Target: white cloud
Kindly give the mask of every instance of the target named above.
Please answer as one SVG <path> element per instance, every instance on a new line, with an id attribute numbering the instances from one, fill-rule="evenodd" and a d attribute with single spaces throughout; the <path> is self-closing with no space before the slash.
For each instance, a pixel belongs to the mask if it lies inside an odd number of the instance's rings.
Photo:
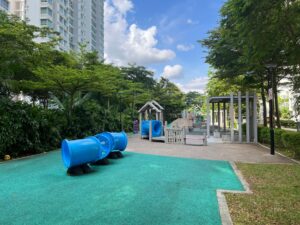
<path id="1" fill-rule="evenodd" d="M 198 77 L 200 78 L 196 78 L 185 84 L 177 83 L 176 84 L 182 91 L 186 93 L 192 91 L 196 91 L 202 93 L 204 93 L 209 79 L 208 77 Z"/>
<path id="2" fill-rule="evenodd" d="M 194 25 L 198 24 L 200 22 L 196 21 L 192 20 L 193 19 L 188 19 L 187 22 L 187 24 Z"/>
<path id="3" fill-rule="evenodd" d="M 167 35 L 168 36 L 162 36 L 162 40 L 165 44 L 172 45 L 174 42 L 174 38 L 171 37 Z"/>
<path id="4" fill-rule="evenodd" d="M 129 0 L 112 0 L 113 4 L 118 10 L 121 14 L 126 15 L 127 12 L 133 9 L 133 3 Z"/>
<path id="5" fill-rule="evenodd" d="M 182 66 L 177 64 L 177 65 L 172 66 L 170 65 L 165 66 L 163 72 L 162 76 L 168 79 L 174 79 L 181 78 L 183 75 L 183 68 Z"/>
<path id="6" fill-rule="evenodd" d="M 193 45 L 188 45 L 178 44 L 177 47 L 178 50 L 181 51 L 189 51 L 193 49 L 194 49 L 195 46 Z"/>
<path id="7" fill-rule="evenodd" d="M 117 65 L 126 65 L 129 63 L 134 63 L 145 66 L 150 64 L 164 62 L 172 59 L 177 55 L 172 50 L 166 49 L 160 49 L 156 47 L 158 42 L 156 38 L 157 32 L 157 28 L 154 26 L 144 29 L 139 28 L 136 24 L 128 25 L 126 18 L 126 13 L 133 9 L 133 4 L 131 0 L 107 0 L 104 6 L 105 14 L 104 18 L 105 34 L 105 58 L 108 63 L 113 63 Z"/>

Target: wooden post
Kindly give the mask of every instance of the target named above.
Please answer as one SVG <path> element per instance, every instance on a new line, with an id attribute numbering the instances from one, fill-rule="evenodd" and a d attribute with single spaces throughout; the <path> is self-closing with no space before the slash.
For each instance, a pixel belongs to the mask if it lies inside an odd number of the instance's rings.
<path id="1" fill-rule="evenodd" d="M 218 102 L 218 130 L 220 133 L 220 102 Z"/>
<path id="2" fill-rule="evenodd" d="M 231 137 L 231 142 L 234 142 L 234 97 L 232 92 L 230 95 L 230 121 Z"/>
<path id="3" fill-rule="evenodd" d="M 257 125 L 257 95 L 258 94 L 254 93 L 253 102 L 253 121 L 254 137 L 254 143 L 256 143 L 257 145 L 258 141 Z"/>
<path id="4" fill-rule="evenodd" d="M 249 92 L 246 92 L 246 139 L 247 143 L 250 143 L 250 111 L 249 113 L 250 108 L 248 107 L 250 107 L 249 102 Z"/>
<path id="5" fill-rule="evenodd" d="M 161 110 L 160 115 L 160 120 L 163 127 L 164 124 L 163 117 L 163 113 Z M 161 136 L 164 136 L 165 134 L 165 130 L 163 129 L 162 128 Z"/>
<path id="6" fill-rule="evenodd" d="M 165 139 L 165 143 L 169 143 L 169 135 L 167 134 L 169 134 L 167 130 L 167 127 L 168 123 L 169 122 L 165 121 L 164 129 Z"/>
<path id="7" fill-rule="evenodd" d="M 224 128 L 224 132 L 226 132 L 226 102 L 223 102 L 223 118 Z"/>
<path id="8" fill-rule="evenodd" d="M 139 113 L 139 126 L 140 136 L 142 139 L 142 113 Z"/>
<path id="9" fill-rule="evenodd" d="M 242 116 L 241 101 L 241 92 L 238 92 L 238 119 L 239 135 L 239 142 L 242 143 Z"/>
<path id="10" fill-rule="evenodd" d="M 152 141 L 152 120 L 150 120 L 149 123 L 149 141 Z"/>
<path id="11" fill-rule="evenodd" d="M 215 116 L 214 107 L 214 101 L 212 104 L 212 130 L 214 133 Z"/>
<path id="12" fill-rule="evenodd" d="M 187 131 L 186 133 L 186 129 L 187 128 L 183 127 L 182 138 L 182 142 L 185 146 L 186 144 L 186 135 Z"/>
<path id="13" fill-rule="evenodd" d="M 157 111 L 156 114 L 156 120 L 159 120 L 159 116 Z"/>
<path id="14" fill-rule="evenodd" d="M 209 139 L 210 133 L 210 100 L 208 96 L 207 101 L 207 136 Z"/>

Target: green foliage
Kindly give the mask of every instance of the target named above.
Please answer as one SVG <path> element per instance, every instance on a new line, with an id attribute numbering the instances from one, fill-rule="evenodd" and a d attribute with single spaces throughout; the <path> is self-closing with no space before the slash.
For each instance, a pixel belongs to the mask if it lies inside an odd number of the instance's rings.
<path id="1" fill-rule="evenodd" d="M 165 109 L 165 118 L 170 121 L 176 119 L 185 106 L 183 93 L 169 80 L 163 79 L 156 81 L 153 77 L 153 72 L 148 70 L 144 67 L 135 65 L 120 68 L 112 65 L 106 64 L 99 60 L 97 52 L 88 52 L 83 44 L 79 52 L 60 52 L 54 48 L 59 40 L 56 33 L 46 28 L 40 28 L 30 25 L 16 17 L 0 12 L 0 94 L 1 98 L 0 115 L 0 157 L 4 154 L 10 154 L 14 156 L 19 156 L 37 153 L 57 147 L 62 138 L 67 138 L 71 139 L 80 138 L 104 131 L 131 131 L 133 127 L 133 120 L 138 118 L 137 110 L 146 102 L 153 99 L 158 101 Z M 25 96 L 31 100 L 31 105 L 10 100 L 20 94 Z M 37 39 L 45 40 L 38 43 Z"/>
<path id="2" fill-rule="evenodd" d="M 292 128 L 296 129 L 296 122 L 292 120 L 281 120 L 281 125 L 284 127 L 288 128 Z"/>
<path id="3" fill-rule="evenodd" d="M 297 132 L 286 131 L 282 133 L 282 143 L 284 147 L 294 152 L 296 158 L 300 159 L 300 133 L 298 132 Z"/>
<path id="4" fill-rule="evenodd" d="M 1 116 L 0 125 L 0 158 L 5 154 L 11 154 L 13 157 L 38 153 L 56 148 L 58 147 L 61 139 L 60 132 L 59 134 L 60 128 L 64 122 L 61 119 L 59 111 L 48 110 L 44 110 L 38 107 L 34 107 L 25 103 L 11 101 L 6 98 L 0 98 L 0 118 Z"/>
<path id="5" fill-rule="evenodd" d="M 270 75 L 272 72 L 274 79 L 274 86 L 275 98 L 277 98 L 277 87 L 282 78 L 287 78 L 291 80 L 294 91 L 299 94 L 300 86 L 300 72 L 299 68 L 300 56 L 299 46 L 300 26 L 300 2 L 296 0 L 227 0 L 224 4 L 221 10 L 221 19 L 218 27 L 210 32 L 208 38 L 200 41 L 202 45 L 208 48 L 208 54 L 205 60 L 216 70 L 208 85 L 208 93 L 211 95 L 221 95 L 226 94 L 231 90 L 233 85 L 237 86 L 239 90 L 250 90 L 254 92 L 260 92 L 267 97 L 267 91 L 270 87 Z M 275 110 L 277 121 L 277 126 L 280 127 L 280 110 L 276 102 Z M 284 113 L 281 115 L 285 118 L 289 117 L 287 110 L 283 109 Z M 271 64 L 276 67 L 272 70 L 267 66 Z"/>
<path id="6" fill-rule="evenodd" d="M 153 99 L 159 102 L 164 108 L 165 119 L 169 122 L 174 120 L 180 117 L 182 111 L 185 107 L 184 100 L 184 95 L 175 84 L 164 78 L 161 78 L 154 88 L 152 95 L 153 95 Z"/>
<path id="7" fill-rule="evenodd" d="M 300 159 L 300 133 L 296 132 L 288 131 L 280 129 L 275 129 L 275 148 L 283 150 L 288 150 L 286 151 L 292 152 L 292 156 L 296 158 Z M 266 144 L 270 144 L 270 131 L 268 127 L 258 127 L 258 138 L 259 142 Z"/>

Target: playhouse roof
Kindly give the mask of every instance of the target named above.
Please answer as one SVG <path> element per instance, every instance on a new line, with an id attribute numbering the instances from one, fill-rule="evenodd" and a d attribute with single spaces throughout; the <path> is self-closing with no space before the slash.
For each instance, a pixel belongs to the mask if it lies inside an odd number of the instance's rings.
<path id="1" fill-rule="evenodd" d="M 150 101 L 149 101 L 137 112 L 141 113 L 144 112 L 149 109 L 154 110 L 157 112 L 159 112 L 159 113 L 163 111 L 164 109 L 159 103 L 154 100 Z"/>

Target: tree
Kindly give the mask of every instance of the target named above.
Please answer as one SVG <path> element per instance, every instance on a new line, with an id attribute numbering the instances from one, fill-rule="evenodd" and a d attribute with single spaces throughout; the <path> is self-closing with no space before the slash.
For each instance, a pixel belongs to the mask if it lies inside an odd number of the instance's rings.
<path id="1" fill-rule="evenodd" d="M 32 73 L 32 69 L 39 65 L 43 64 L 48 61 L 50 55 L 47 54 L 51 51 L 57 42 L 56 33 L 46 28 L 39 28 L 28 24 L 24 21 L 21 21 L 18 17 L 6 14 L 2 11 L 0 11 L 0 61 L 0 85 L 4 90 L 12 89 L 12 80 L 29 79 L 34 79 L 34 74 Z M 37 43 L 35 40 L 38 38 L 45 38 L 50 36 L 53 38 L 48 38 L 48 42 Z"/>
<path id="2" fill-rule="evenodd" d="M 277 120 L 277 126 L 280 127 L 280 121 L 277 91 L 277 87 L 282 78 L 287 76 L 294 77 L 296 68 L 299 68 L 299 51 L 295 51 L 299 46 L 299 22 L 300 16 L 299 12 L 300 4 L 298 0 L 259 0 L 250 0 L 246 1 L 242 0 L 228 0 L 221 9 L 221 21 L 218 28 L 210 32 L 209 37 L 201 42 L 204 46 L 208 47 L 209 51 L 207 58 L 207 62 L 211 64 L 216 70 L 216 77 L 220 79 L 238 77 L 243 75 L 245 80 L 244 84 L 255 89 L 260 89 L 264 104 L 264 111 L 266 111 L 265 102 L 265 95 L 267 90 L 272 87 L 266 81 L 271 79 L 265 65 L 271 63 L 276 65 L 274 72 L 275 80 L 274 89 Z"/>
<path id="3" fill-rule="evenodd" d="M 184 99 L 184 95 L 176 85 L 168 80 L 168 79 L 162 77 L 155 86 L 155 87 L 152 94 L 154 100 L 158 101 L 164 108 L 165 118 L 167 121 L 171 121 L 178 118 L 185 107 Z"/>

